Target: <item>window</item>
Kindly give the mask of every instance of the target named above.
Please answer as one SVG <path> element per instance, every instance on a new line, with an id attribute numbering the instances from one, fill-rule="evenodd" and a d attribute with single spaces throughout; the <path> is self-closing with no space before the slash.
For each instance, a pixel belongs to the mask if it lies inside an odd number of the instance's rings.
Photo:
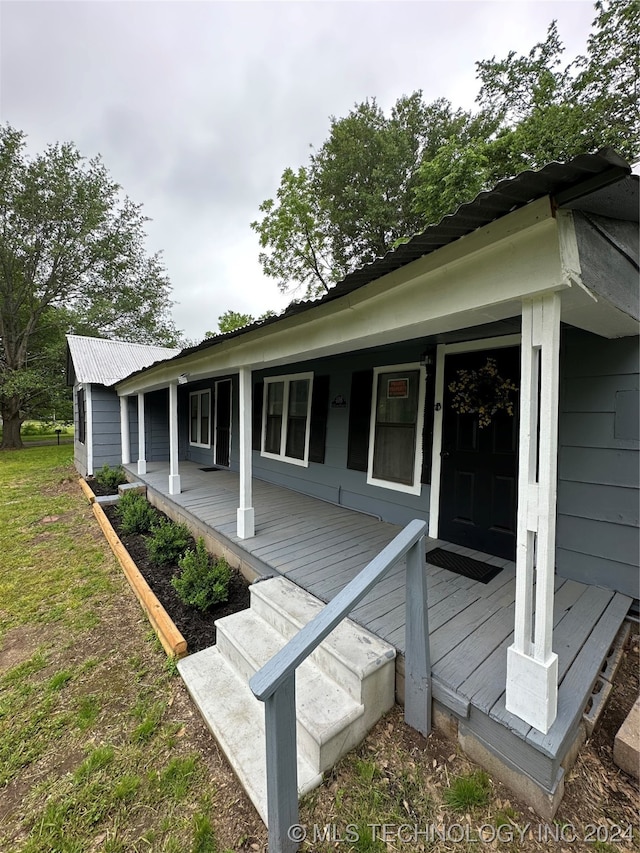
<path id="1" fill-rule="evenodd" d="M 189 436 L 190 444 L 197 446 L 210 447 L 210 420 L 211 398 L 210 390 L 204 390 L 190 393 L 190 428 Z"/>
<path id="2" fill-rule="evenodd" d="M 425 390 L 424 371 L 418 364 L 375 368 L 371 417 L 367 483 L 419 495 L 421 487 L 422 442 L 417 441 L 422 434 Z"/>
<path id="3" fill-rule="evenodd" d="M 313 378 L 312 372 L 281 377 L 265 378 L 264 385 L 262 455 L 295 464 L 307 466 L 309 457 L 310 416 Z"/>
<path id="4" fill-rule="evenodd" d="M 77 413 L 78 417 L 77 434 L 78 441 L 83 444 L 85 444 L 86 438 L 86 398 L 84 389 L 78 389 L 76 397 L 77 403 Z"/>

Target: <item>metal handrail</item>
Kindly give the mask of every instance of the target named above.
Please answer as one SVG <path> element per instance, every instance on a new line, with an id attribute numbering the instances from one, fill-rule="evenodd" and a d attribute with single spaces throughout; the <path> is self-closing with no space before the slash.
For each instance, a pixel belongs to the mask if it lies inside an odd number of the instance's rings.
<path id="1" fill-rule="evenodd" d="M 255 696 L 265 703 L 265 722 L 267 765 L 267 809 L 270 853 L 292 853 L 298 846 L 293 829 L 298 822 L 297 760 L 295 694 L 295 670 L 401 558 L 407 556 L 406 596 L 405 721 L 425 735 L 429 733 L 431 724 L 431 698 L 424 539 L 428 525 L 423 520 L 413 520 L 336 596 L 251 678 L 249 684 Z"/>

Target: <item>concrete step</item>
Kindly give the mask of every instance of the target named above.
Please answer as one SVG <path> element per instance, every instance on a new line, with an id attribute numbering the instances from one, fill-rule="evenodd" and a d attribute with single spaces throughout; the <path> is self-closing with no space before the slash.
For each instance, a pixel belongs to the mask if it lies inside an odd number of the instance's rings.
<path id="1" fill-rule="evenodd" d="M 178 669 L 194 701 L 262 818 L 266 822 L 266 787 L 264 707 L 253 695 L 248 685 L 249 678 L 278 652 L 324 605 L 285 578 L 273 578 L 251 586 L 251 608 L 217 620 L 217 645 L 178 661 Z M 367 732 L 394 703 L 395 649 L 348 620 L 344 621 L 296 671 L 296 722 L 299 794 L 303 794 L 320 784 L 323 772 L 363 739 Z"/>
<path id="2" fill-rule="evenodd" d="M 369 709 L 375 709 L 374 722 L 394 704 L 396 649 L 346 618 L 325 640 L 311 656 L 314 663 L 349 693 L 356 702 L 365 706 L 367 715 Z M 325 604 L 284 577 L 278 577 L 254 584 L 250 587 L 251 599 L 251 609 L 288 640 L 321 611 Z"/>
<path id="3" fill-rule="evenodd" d="M 364 726 L 364 708 L 313 662 L 307 659 L 296 671 L 296 705 L 298 749 L 319 773 L 333 766 L 343 754 L 361 741 L 367 730 Z M 246 681 L 286 644 L 286 639 L 252 610 L 245 610 L 217 620 L 217 648 L 222 655 L 241 676 Z"/>
<path id="4" fill-rule="evenodd" d="M 186 657 L 178 662 L 178 669 L 192 698 L 264 822 L 267 823 L 266 776 L 266 751 L 264 729 L 264 707 L 252 694 L 246 680 L 235 671 L 230 663 L 223 657 L 218 648 L 214 646 Z M 300 797 L 319 785 L 323 779 L 299 750 L 298 755 L 298 788 Z"/>

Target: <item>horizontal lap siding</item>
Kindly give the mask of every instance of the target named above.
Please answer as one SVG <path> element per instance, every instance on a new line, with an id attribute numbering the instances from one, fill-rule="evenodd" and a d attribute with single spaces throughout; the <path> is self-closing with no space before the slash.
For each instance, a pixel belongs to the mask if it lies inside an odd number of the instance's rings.
<path id="1" fill-rule="evenodd" d="M 630 413 L 639 387 L 638 364 L 639 355 L 638 338 L 608 340 L 574 329 L 566 329 L 563 337 L 561 367 L 561 393 L 559 439 L 557 566 L 559 575 L 613 589 L 638 598 L 639 528 L 640 486 L 639 481 L 640 445 L 634 420 Z"/>
<path id="2" fill-rule="evenodd" d="M 389 489 L 368 485 L 366 472 L 347 469 L 347 456 L 351 379 L 353 373 L 379 366 L 418 362 L 425 345 L 419 344 L 405 345 L 319 361 L 306 362 L 267 372 L 254 374 L 254 382 L 266 376 L 311 371 L 318 376 L 329 376 L 329 401 L 324 464 L 310 462 L 307 468 L 264 458 L 256 451 L 253 455 L 254 476 L 261 479 L 350 508 L 380 516 L 383 520 L 403 525 L 414 518 L 428 519 L 429 485 L 423 485 L 421 495 L 417 496 Z M 348 402 L 346 408 L 332 408 L 330 402 L 340 396 Z"/>
<path id="3" fill-rule="evenodd" d="M 121 464 L 122 459 L 120 423 L 120 406 L 119 399 L 114 390 L 98 385 L 92 385 L 91 394 L 91 399 L 93 423 L 93 462 L 94 472 L 106 464 L 112 467 Z"/>
<path id="4" fill-rule="evenodd" d="M 165 461 L 169 459 L 169 425 L 168 390 L 159 390 L 145 395 L 145 436 L 147 461 Z"/>

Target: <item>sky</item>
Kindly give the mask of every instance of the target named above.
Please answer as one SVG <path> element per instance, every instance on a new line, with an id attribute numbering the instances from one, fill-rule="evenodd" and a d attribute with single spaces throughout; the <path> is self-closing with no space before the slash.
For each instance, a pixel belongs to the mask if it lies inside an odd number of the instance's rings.
<path id="1" fill-rule="evenodd" d="M 283 169 L 306 164 L 312 146 L 318 149 L 329 134 L 329 116 L 345 116 L 354 105 L 374 96 L 386 112 L 400 96 L 421 89 L 426 102 L 445 96 L 457 107 L 472 108 L 478 90 L 474 62 L 515 52 L 524 53 L 544 38 L 551 19 L 557 19 L 567 61 L 584 52 L 594 16 L 593 3 L 582 0 L 399 0 L 236 2 L 176 0 L 76 0 L 72 2 L 4 0 L 0 3 L 0 120 L 27 133 L 29 152 L 40 152 L 51 142 L 73 141 L 87 158 L 100 154 L 111 175 L 147 215 L 148 252 L 161 252 L 173 289 L 175 324 L 189 340 L 201 340 L 207 331 L 217 329 L 218 316 L 230 308 L 256 316 L 268 309 L 280 310 L 292 299 L 278 292 L 275 280 L 263 276 L 258 260 L 258 237 L 250 227 L 263 200 L 275 196 Z"/>

